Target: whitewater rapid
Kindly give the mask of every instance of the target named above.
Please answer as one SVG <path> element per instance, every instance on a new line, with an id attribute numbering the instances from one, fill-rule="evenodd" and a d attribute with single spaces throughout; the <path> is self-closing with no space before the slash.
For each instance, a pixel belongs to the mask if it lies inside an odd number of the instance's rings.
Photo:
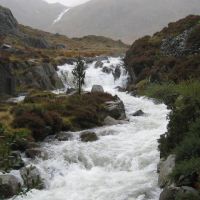
<path id="1" fill-rule="evenodd" d="M 157 185 L 157 175 L 156 171 L 159 160 L 159 153 L 157 149 L 157 138 L 166 131 L 167 121 L 166 116 L 169 112 L 164 104 L 155 104 L 150 100 L 140 97 L 134 97 L 124 92 L 119 92 L 114 88 L 117 86 L 125 86 L 128 76 L 123 68 L 123 64 L 120 58 L 109 58 L 109 61 L 103 61 L 104 65 L 114 70 L 118 65 L 121 65 L 121 78 L 115 81 L 113 75 L 104 73 L 101 68 L 95 68 L 95 62 L 88 66 L 86 76 L 86 84 L 85 89 L 90 90 L 93 84 L 99 84 L 103 86 L 106 91 L 117 95 L 121 98 L 125 105 L 127 117 L 129 121 L 128 123 L 119 125 L 102 127 L 93 129 L 99 137 L 99 141 L 88 143 L 84 143 L 79 140 L 79 132 L 72 133 L 74 137 L 69 141 L 62 142 L 54 141 L 42 144 L 44 149 L 48 152 L 49 160 L 36 160 L 32 164 L 38 167 L 46 184 L 46 189 L 41 191 L 33 190 L 23 197 L 17 197 L 16 200 L 111 200 L 159 200 L 160 190 Z M 59 75 L 65 83 L 66 88 L 71 84 L 70 78 L 73 67 L 72 65 L 59 66 Z M 130 115 L 141 108 L 146 114 L 141 117 L 134 117 Z"/>

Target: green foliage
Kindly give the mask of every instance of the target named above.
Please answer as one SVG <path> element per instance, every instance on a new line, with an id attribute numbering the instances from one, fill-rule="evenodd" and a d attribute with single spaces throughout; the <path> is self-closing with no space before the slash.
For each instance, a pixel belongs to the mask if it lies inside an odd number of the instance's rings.
<path id="1" fill-rule="evenodd" d="M 85 83 L 85 75 L 86 71 L 85 73 L 86 68 L 84 63 L 79 56 L 75 67 L 72 72 L 72 73 L 74 77 L 74 81 L 76 86 L 78 90 L 79 96 L 81 93 L 82 87 Z"/>
<path id="2" fill-rule="evenodd" d="M 200 119 L 200 101 L 190 98 L 183 98 L 183 105 L 185 105 L 178 109 L 174 108 L 169 115 L 169 120 L 168 129 L 167 133 L 161 136 L 159 140 L 159 148 L 161 155 L 161 157 L 165 157 L 169 155 L 176 146 L 179 145 L 182 140 L 183 140 L 190 128 L 190 125 L 195 122 L 199 117 Z"/>
<path id="3" fill-rule="evenodd" d="M 189 134 L 187 137 L 185 137 L 183 141 L 176 147 L 175 151 L 176 157 L 176 161 L 188 160 L 195 157 L 196 158 L 200 157 L 200 137 L 196 137 L 192 135 Z"/>
<path id="4" fill-rule="evenodd" d="M 175 168 L 172 173 L 171 176 L 173 180 L 177 183 L 178 183 L 179 179 L 182 176 L 180 175 L 185 175 L 183 176 L 190 178 L 188 177 L 192 177 L 191 184 L 194 180 L 194 183 L 199 181 L 198 178 L 199 178 L 198 175 L 200 172 L 200 158 L 193 158 L 189 160 L 182 161 L 176 164 Z"/>
<path id="5" fill-rule="evenodd" d="M 177 194 L 176 198 L 174 199 L 177 200 L 200 200 L 200 195 L 199 194 L 191 193 L 185 193 L 183 194 L 182 192 L 181 194 Z"/>

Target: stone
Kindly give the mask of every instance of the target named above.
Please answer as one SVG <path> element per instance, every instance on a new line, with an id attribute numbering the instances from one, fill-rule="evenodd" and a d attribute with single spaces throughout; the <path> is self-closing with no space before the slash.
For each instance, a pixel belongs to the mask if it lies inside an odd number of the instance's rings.
<path id="1" fill-rule="evenodd" d="M 113 72 L 113 70 L 111 68 L 107 67 L 103 67 L 102 72 L 109 74 Z"/>
<path id="2" fill-rule="evenodd" d="M 88 131 L 86 131 L 80 134 L 80 138 L 82 142 L 91 142 L 99 140 L 98 139 L 97 135 L 96 134 L 96 133 Z"/>
<path id="3" fill-rule="evenodd" d="M 72 137 L 73 136 L 69 133 L 65 132 L 61 132 L 57 134 L 55 138 L 60 141 L 67 141 L 71 139 Z"/>
<path id="4" fill-rule="evenodd" d="M 44 187 L 44 183 L 41 177 L 41 175 L 38 169 L 34 166 L 29 166 L 31 167 L 25 167 L 20 170 L 20 173 L 22 178 L 24 182 L 24 184 L 27 188 L 31 189 L 35 188 L 36 189 L 43 189 Z"/>
<path id="5" fill-rule="evenodd" d="M 0 175 L 0 198 L 5 199 L 10 198 L 17 194 L 19 190 L 21 185 L 20 184 L 19 180 L 14 176 L 9 174 L 4 174 L 6 175 Z"/>
<path id="6" fill-rule="evenodd" d="M 116 89 L 120 92 L 125 92 L 126 90 L 126 89 L 119 86 L 118 86 L 114 89 Z"/>
<path id="7" fill-rule="evenodd" d="M 116 101 L 110 101 L 105 103 L 105 109 L 107 113 L 108 116 L 110 116 L 115 119 L 120 120 L 126 119 L 126 117 L 125 108 L 123 103 L 116 95 Z"/>
<path id="8" fill-rule="evenodd" d="M 75 88 L 67 88 L 66 93 L 67 95 L 72 94 L 73 94 L 77 91 L 76 90 Z"/>
<path id="9" fill-rule="evenodd" d="M 163 161 L 161 161 L 159 165 L 160 165 L 159 168 L 159 174 L 158 183 L 159 187 L 163 188 L 164 187 L 169 184 L 169 176 L 172 172 L 175 166 L 175 155 L 171 154 L 172 155 L 169 155 L 167 159 Z"/>
<path id="10" fill-rule="evenodd" d="M 143 116 L 145 113 L 141 110 L 140 110 L 136 111 L 136 112 L 131 115 L 133 116 Z"/>
<path id="11" fill-rule="evenodd" d="M 25 35 L 23 39 L 24 43 L 28 45 L 29 46 L 36 48 L 46 49 L 51 47 L 50 46 L 46 40 L 44 38 L 40 37 L 34 37 L 26 35 Z"/>
<path id="12" fill-rule="evenodd" d="M 103 124 L 103 125 L 110 126 L 120 124 L 117 122 L 119 121 L 109 116 L 108 116 L 104 119 Z"/>
<path id="13" fill-rule="evenodd" d="M 104 90 L 102 86 L 100 85 L 93 85 L 92 88 L 91 92 L 93 93 L 98 92 L 104 93 Z"/>
<path id="14" fill-rule="evenodd" d="M 161 192 L 159 200 L 175 200 L 177 194 L 179 190 L 179 188 L 173 187 L 165 187 L 167 188 L 163 188 L 165 189 Z"/>
<path id="15" fill-rule="evenodd" d="M 103 62 L 101 61 L 97 61 L 95 64 L 95 68 L 102 68 L 103 66 Z"/>
<path id="16" fill-rule="evenodd" d="M 46 155 L 48 154 L 41 149 L 39 148 L 33 148 L 31 149 L 27 149 L 25 152 L 26 156 L 29 158 L 35 159 L 37 157 L 44 159 L 47 159 L 48 156 Z"/>
<path id="17" fill-rule="evenodd" d="M 121 75 L 121 71 L 120 66 L 117 66 L 114 71 L 113 73 L 114 79 L 115 80 L 119 79 Z"/>

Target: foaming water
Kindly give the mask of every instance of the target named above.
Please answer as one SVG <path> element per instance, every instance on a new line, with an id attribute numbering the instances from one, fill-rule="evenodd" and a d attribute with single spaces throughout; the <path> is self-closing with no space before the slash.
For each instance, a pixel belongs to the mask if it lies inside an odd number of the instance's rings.
<path id="1" fill-rule="evenodd" d="M 109 126 L 93 129 L 99 137 L 98 141 L 90 143 L 84 143 L 80 141 L 78 137 L 79 133 L 73 133 L 73 137 L 70 141 L 62 142 L 55 141 L 48 143 L 44 143 L 43 146 L 48 152 L 49 156 L 48 160 L 38 160 L 34 163 L 39 169 L 46 184 L 46 189 L 41 191 L 34 190 L 23 197 L 18 197 L 15 199 L 34 200 L 155 200 L 159 199 L 160 190 L 157 186 L 157 179 L 156 166 L 159 160 L 159 153 L 157 150 L 157 140 L 161 134 L 165 132 L 167 124 L 166 116 L 168 112 L 164 104 L 155 105 L 151 100 L 133 97 L 126 93 L 118 92 L 114 89 L 117 86 L 122 86 L 126 84 L 127 76 L 122 65 L 121 67 L 121 77 L 115 81 L 112 74 L 103 73 L 101 68 L 94 68 L 95 63 L 91 63 L 88 68 L 86 75 L 86 84 L 85 88 L 89 90 L 93 84 L 99 84 L 103 86 L 106 91 L 119 96 L 125 104 L 127 116 L 129 120 L 126 124 L 122 124 L 113 126 Z M 60 67 L 59 75 L 63 78 L 63 82 L 65 78 L 66 88 L 69 84 L 66 80 L 66 76 L 69 82 L 73 66 L 65 65 Z M 103 65 L 113 69 L 122 64 L 120 58 L 109 58 L 109 62 L 105 60 Z M 130 114 L 141 108 L 146 114 L 141 117 L 134 117 Z"/>

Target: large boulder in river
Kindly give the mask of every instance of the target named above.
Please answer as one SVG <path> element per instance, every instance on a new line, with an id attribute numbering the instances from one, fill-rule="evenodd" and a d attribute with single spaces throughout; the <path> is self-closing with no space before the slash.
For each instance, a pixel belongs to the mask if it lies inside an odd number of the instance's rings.
<path id="1" fill-rule="evenodd" d="M 171 154 L 173 155 L 169 155 L 167 159 L 163 161 L 160 161 L 158 168 L 159 176 L 158 183 L 161 188 L 165 187 L 165 186 L 170 183 L 168 182 L 170 181 L 169 176 L 172 172 L 175 166 L 175 155 Z"/>
<path id="2" fill-rule="evenodd" d="M 108 116 L 110 116 L 115 119 L 121 120 L 126 119 L 125 107 L 122 101 L 117 97 L 116 101 L 110 101 L 105 103 L 105 109 L 107 113 Z"/>
<path id="3" fill-rule="evenodd" d="M 96 133 L 88 131 L 86 131 L 80 134 L 80 138 L 82 142 L 92 142 L 98 140 L 98 138 L 96 134 Z"/>
<path id="4" fill-rule="evenodd" d="M 140 110 L 136 111 L 136 112 L 131 115 L 133 116 L 143 116 L 145 113 L 141 110 Z"/>
<path id="5" fill-rule="evenodd" d="M 48 156 L 46 152 L 40 148 L 30 148 L 32 149 L 27 149 L 25 152 L 26 156 L 29 158 L 30 158 L 34 159 L 38 157 L 38 158 L 47 159 Z"/>
<path id="6" fill-rule="evenodd" d="M 17 194 L 20 188 L 20 183 L 18 179 L 15 176 L 8 174 L 4 175 L 0 175 L 0 200 L 1 198 L 4 199 L 11 198 L 13 196 Z"/>
<path id="7" fill-rule="evenodd" d="M 103 94 L 104 90 L 103 87 L 100 85 L 93 85 L 91 92 L 93 93 L 98 92 L 102 92 Z"/>
<path id="8" fill-rule="evenodd" d="M 20 170 L 20 173 L 22 178 L 24 182 L 24 184 L 27 188 L 34 189 L 32 188 L 38 189 L 42 189 L 44 188 L 44 184 L 39 171 L 35 166 L 28 166 L 30 167 L 25 167 Z"/>
<path id="9" fill-rule="evenodd" d="M 120 66 L 117 66 L 114 71 L 113 73 L 114 79 L 115 80 L 119 79 L 121 75 L 121 71 Z"/>

